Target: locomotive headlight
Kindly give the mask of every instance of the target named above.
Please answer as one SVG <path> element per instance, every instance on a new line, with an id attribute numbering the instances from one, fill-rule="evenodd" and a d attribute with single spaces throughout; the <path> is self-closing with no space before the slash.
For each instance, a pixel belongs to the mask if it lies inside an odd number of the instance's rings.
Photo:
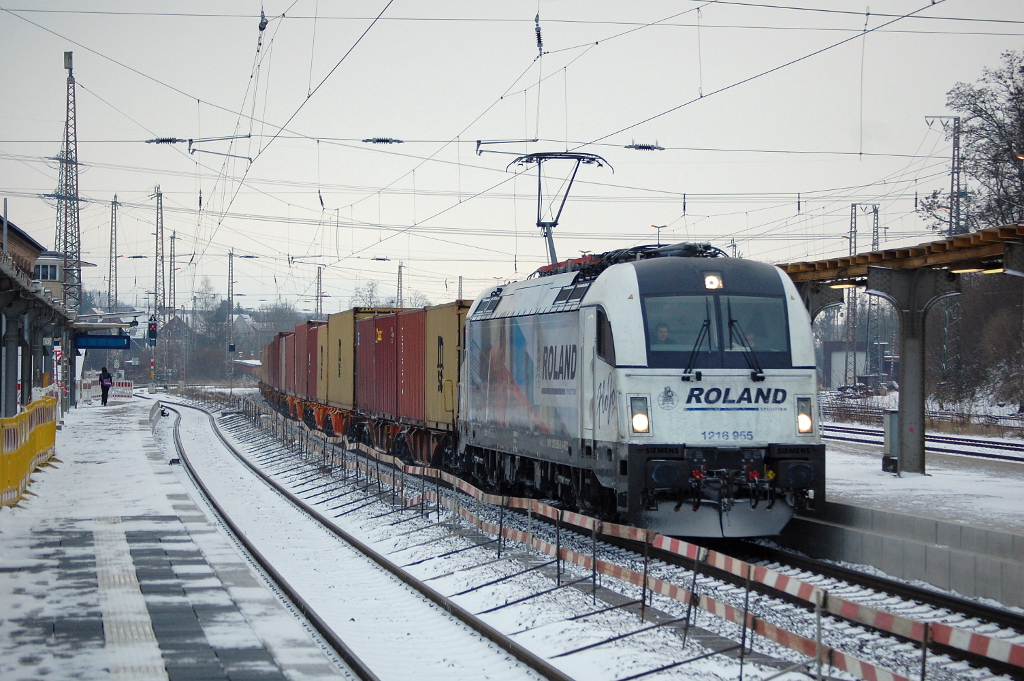
<path id="1" fill-rule="evenodd" d="M 633 432 L 640 433 L 648 433 L 650 428 L 649 414 L 648 409 L 648 401 L 646 397 L 630 397 L 631 425 Z"/>
<path id="2" fill-rule="evenodd" d="M 797 422 L 798 432 L 802 434 L 808 434 L 812 432 L 814 424 L 811 407 L 811 398 L 796 398 L 797 410 Z"/>
<path id="3" fill-rule="evenodd" d="M 706 289 L 711 290 L 721 289 L 723 286 L 722 274 L 718 272 L 704 272 L 704 284 Z"/>

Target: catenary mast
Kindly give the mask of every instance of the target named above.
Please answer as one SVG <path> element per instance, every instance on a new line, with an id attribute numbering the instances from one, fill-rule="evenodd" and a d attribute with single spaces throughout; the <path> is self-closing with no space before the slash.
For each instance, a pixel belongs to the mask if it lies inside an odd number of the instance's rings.
<path id="1" fill-rule="evenodd" d="M 78 190 L 77 134 L 76 117 L 75 82 L 73 71 L 72 52 L 64 52 L 64 66 L 68 73 L 67 82 L 67 104 L 64 142 L 59 157 L 59 173 L 58 186 L 55 197 L 57 201 L 57 213 L 55 249 L 63 255 L 63 303 L 70 310 L 77 311 L 81 308 L 82 296 L 80 216 Z"/>

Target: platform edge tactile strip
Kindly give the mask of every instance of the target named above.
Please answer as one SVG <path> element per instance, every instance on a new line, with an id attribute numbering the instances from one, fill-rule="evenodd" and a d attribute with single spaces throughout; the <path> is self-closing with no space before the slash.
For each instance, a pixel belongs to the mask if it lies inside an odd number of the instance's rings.
<path id="1" fill-rule="evenodd" d="M 147 606 L 139 584 L 127 539 L 118 517 L 98 518 L 94 536 L 98 586 L 103 623 L 105 646 L 110 658 L 110 674 L 113 679 L 168 679 L 162 655 L 155 635 Z"/>

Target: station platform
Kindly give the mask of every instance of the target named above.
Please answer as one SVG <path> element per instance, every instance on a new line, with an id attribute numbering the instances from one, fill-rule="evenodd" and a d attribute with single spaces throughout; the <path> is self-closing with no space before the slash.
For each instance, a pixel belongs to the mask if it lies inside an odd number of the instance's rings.
<path id="1" fill-rule="evenodd" d="M 905 473 L 900 477 L 881 470 L 881 446 L 828 441 L 826 459 L 826 506 L 813 515 L 796 517 L 778 537 L 781 544 L 814 557 L 873 567 L 893 577 L 926 584 L 971 598 L 985 599 L 991 604 L 1024 609 L 1024 506 L 1020 490 L 1024 488 L 1024 464 L 926 452 L 926 475 Z"/>
<path id="2" fill-rule="evenodd" d="M 900 478 L 881 469 L 882 450 L 880 446 L 826 440 L 827 499 L 831 502 L 932 519 L 938 521 L 1020 535 L 1024 535 L 1024 464 L 1004 461 L 926 452 L 926 475 L 904 473 Z"/>
<path id="3" fill-rule="evenodd" d="M 111 401 L 110 406 L 84 405 L 68 413 L 56 440 L 56 461 L 34 474 L 28 495 L 17 508 L 0 510 L 0 679 L 166 679 L 170 681 L 315 681 L 352 678 L 270 588 L 217 523 L 181 465 L 171 465 L 150 432 L 149 411 L 154 402 L 139 397 Z"/>

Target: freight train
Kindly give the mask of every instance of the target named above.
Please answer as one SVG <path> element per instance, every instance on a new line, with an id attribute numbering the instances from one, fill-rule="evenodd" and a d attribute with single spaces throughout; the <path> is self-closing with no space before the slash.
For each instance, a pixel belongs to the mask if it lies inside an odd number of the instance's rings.
<path id="1" fill-rule="evenodd" d="M 776 535 L 797 510 L 814 511 L 824 505 L 824 449 L 819 436 L 814 352 L 809 316 L 792 281 L 778 267 L 728 256 L 706 243 L 629 248 L 544 266 L 527 280 L 489 287 L 475 299 L 419 309 L 355 308 L 280 334 L 263 349 L 261 388 L 266 399 L 279 410 L 327 433 L 362 442 L 410 461 L 440 467 L 497 493 L 551 499 L 570 509 L 675 536 L 730 537 Z"/>

